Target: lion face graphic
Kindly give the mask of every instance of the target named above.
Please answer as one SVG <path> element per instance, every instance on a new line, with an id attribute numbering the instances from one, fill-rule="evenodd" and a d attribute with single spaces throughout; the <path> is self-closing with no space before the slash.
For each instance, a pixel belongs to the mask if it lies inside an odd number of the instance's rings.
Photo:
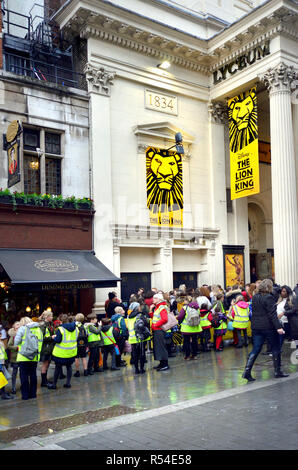
<path id="1" fill-rule="evenodd" d="M 151 209 L 154 213 L 161 212 L 178 210 L 183 208 L 183 193 L 182 170 L 182 163 L 181 156 L 175 152 L 171 152 L 166 150 L 162 150 L 153 148 L 149 148 L 146 152 L 146 167 L 147 189 L 147 207 Z"/>
<path id="2" fill-rule="evenodd" d="M 235 153 L 252 142 L 258 137 L 257 124 L 257 115 L 256 94 L 253 89 L 248 92 L 242 93 L 231 100 L 228 110 L 229 118 L 230 150 Z"/>

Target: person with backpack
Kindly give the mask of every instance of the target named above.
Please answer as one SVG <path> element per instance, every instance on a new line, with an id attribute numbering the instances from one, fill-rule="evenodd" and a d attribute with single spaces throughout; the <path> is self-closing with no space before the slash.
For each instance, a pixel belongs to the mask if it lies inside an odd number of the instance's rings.
<path id="1" fill-rule="evenodd" d="M 108 355 L 111 354 L 112 359 L 111 366 L 110 370 L 114 371 L 116 370 L 120 370 L 120 368 L 116 366 L 116 347 L 118 347 L 116 343 L 116 339 L 118 334 L 118 332 L 113 326 L 110 318 L 102 318 L 102 336 L 104 344 L 103 347 L 103 371 L 108 369 L 107 363 Z"/>
<path id="2" fill-rule="evenodd" d="M 47 380 L 47 374 L 52 357 L 52 352 L 54 348 L 55 343 L 52 337 L 55 333 L 55 329 L 53 321 L 53 311 L 44 311 L 39 318 L 39 325 L 43 334 L 43 341 L 42 348 L 40 356 L 41 368 L 41 387 L 47 387 L 48 383 L 52 383 Z"/>
<path id="3" fill-rule="evenodd" d="M 224 311 L 223 310 L 223 306 L 222 302 L 218 302 L 213 306 L 212 311 L 212 319 L 211 323 L 214 329 L 214 348 L 215 352 L 220 352 L 223 350 L 222 343 L 223 336 L 226 334 L 227 330 L 227 318 Z"/>
<path id="4" fill-rule="evenodd" d="M 94 312 L 86 316 L 90 323 L 86 323 L 85 326 L 87 333 L 87 343 L 89 350 L 89 357 L 87 369 L 88 369 L 88 375 L 94 375 L 94 372 L 101 372 L 104 370 L 99 367 L 100 351 L 100 347 L 103 346 L 103 338 L 101 334 L 102 327 L 100 322 L 99 326 L 97 316 Z"/>
<path id="5" fill-rule="evenodd" d="M 18 346 L 18 352 L 16 361 L 19 363 L 20 369 L 20 376 L 22 400 L 32 399 L 36 398 L 37 386 L 37 365 L 39 360 L 43 342 L 43 335 L 38 323 L 32 321 L 32 319 L 28 317 L 23 317 L 20 321 L 20 326 L 15 336 L 14 345 Z"/>
<path id="6" fill-rule="evenodd" d="M 55 363 L 54 379 L 53 384 L 48 384 L 48 389 L 56 389 L 57 382 L 62 371 L 62 367 L 66 365 L 67 375 L 67 380 L 63 387 L 67 388 L 71 388 L 72 365 L 77 355 L 77 349 L 78 329 L 76 328 L 76 324 L 72 317 L 70 317 L 66 314 L 61 314 L 60 320 L 62 323 L 53 337 L 55 344 L 52 355 L 52 358 Z"/>
<path id="7" fill-rule="evenodd" d="M 130 313 L 127 319 L 127 323 L 128 327 L 129 337 L 128 341 L 132 346 L 132 351 L 131 355 L 132 359 L 131 363 L 135 366 L 135 374 L 141 374 L 145 373 L 144 365 L 146 360 L 145 351 L 145 342 L 150 341 L 150 324 L 148 319 L 141 311 L 141 307 L 138 302 L 134 302 L 130 304 L 129 309 Z"/>
<path id="8" fill-rule="evenodd" d="M 126 362 L 121 359 L 121 355 L 123 352 L 124 347 L 125 343 L 129 336 L 124 317 L 125 313 L 125 310 L 120 306 L 119 306 L 115 308 L 115 313 L 111 318 L 112 323 L 114 330 L 118 330 L 118 336 L 117 334 L 116 342 L 119 348 L 120 354 L 116 356 L 116 367 L 124 367 L 126 366 Z"/>
<path id="9" fill-rule="evenodd" d="M 208 343 L 211 338 L 211 331 L 212 323 L 211 325 L 212 319 L 212 314 L 209 309 L 208 304 L 203 301 L 202 301 L 201 305 L 197 299 L 197 302 L 200 308 L 200 318 L 201 316 L 200 327 L 201 325 L 203 332 L 202 330 L 201 339 L 203 348 L 203 352 L 208 352 L 212 351 L 208 348 Z"/>
<path id="10" fill-rule="evenodd" d="M 202 332 L 202 328 L 200 324 L 200 311 L 198 303 L 191 298 L 193 297 L 187 296 L 185 300 L 184 306 L 182 307 L 178 316 L 178 322 L 182 328 L 180 330 L 183 336 L 183 343 L 185 355 L 184 360 L 197 360 L 198 352 L 198 335 Z M 191 352 L 193 354 L 190 356 Z"/>
<path id="11" fill-rule="evenodd" d="M 83 323 L 85 319 L 84 315 L 82 313 L 78 313 L 75 317 L 76 325 L 78 332 L 78 338 L 77 342 L 78 348 L 77 356 L 75 359 L 75 365 L 76 371 L 73 377 L 80 377 L 79 364 L 79 360 L 81 359 L 83 366 L 84 372 L 84 376 L 88 376 L 87 360 L 86 358 L 87 354 L 88 338 L 86 329 Z"/>

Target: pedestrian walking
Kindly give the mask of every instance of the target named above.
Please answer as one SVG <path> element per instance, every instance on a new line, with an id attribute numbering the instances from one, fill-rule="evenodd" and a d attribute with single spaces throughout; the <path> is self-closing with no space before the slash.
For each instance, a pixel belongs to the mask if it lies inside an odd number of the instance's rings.
<path id="1" fill-rule="evenodd" d="M 252 297 L 252 314 L 251 321 L 253 344 L 253 348 L 248 357 L 246 365 L 242 377 L 250 381 L 256 380 L 251 375 L 251 371 L 255 361 L 261 351 L 263 345 L 266 339 L 271 344 L 274 369 L 274 375 L 276 378 L 289 376 L 281 371 L 281 358 L 279 336 L 284 333 L 281 323 L 277 316 L 276 309 L 276 304 L 274 298 L 271 294 L 273 290 L 273 284 L 271 280 L 265 279 L 258 285 L 258 292 Z"/>
<path id="2" fill-rule="evenodd" d="M 77 348 L 78 330 L 76 327 L 76 323 L 66 314 L 62 314 L 60 318 L 61 324 L 53 337 L 55 344 L 52 354 L 52 358 L 55 363 L 54 377 L 53 384 L 48 384 L 48 389 L 57 389 L 57 382 L 59 377 L 62 372 L 62 367 L 66 366 L 67 373 L 66 378 L 65 388 L 71 388 L 72 366 L 77 355 Z"/>
<path id="3" fill-rule="evenodd" d="M 22 400 L 32 399 L 36 398 L 37 386 L 37 365 L 39 360 L 43 342 L 43 335 L 38 323 L 33 321 L 28 317 L 23 317 L 20 321 L 20 325 L 16 334 L 14 344 L 19 347 L 17 357 L 17 361 L 20 367 L 21 392 L 22 396 Z M 31 360 L 25 352 L 26 345 L 32 335 L 38 339 L 38 350 Z"/>

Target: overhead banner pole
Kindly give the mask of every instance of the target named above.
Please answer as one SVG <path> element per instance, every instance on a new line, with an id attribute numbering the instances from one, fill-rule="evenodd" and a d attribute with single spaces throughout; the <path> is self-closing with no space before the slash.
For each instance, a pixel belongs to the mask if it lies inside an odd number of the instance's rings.
<path id="1" fill-rule="evenodd" d="M 234 97 L 228 101 L 229 132 L 230 146 L 230 168 L 231 190 L 231 200 L 249 196 L 260 192 L 259 173 L 258 136 L 257 111 L 257 106 L 256 87 L 255 87 Z"/>

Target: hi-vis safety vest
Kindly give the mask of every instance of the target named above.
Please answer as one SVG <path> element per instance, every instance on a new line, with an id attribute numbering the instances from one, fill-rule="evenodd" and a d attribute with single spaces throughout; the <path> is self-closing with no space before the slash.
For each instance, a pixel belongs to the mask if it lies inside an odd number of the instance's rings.
<path id="1" fill-rule="evenodd" d="M 127 325 L 129 333 L 129 337 L 128 341 L 130 344 L 134 344 L 143 342 L 150 341 L 151 337 L 150 336 L 144 340 L 140 340 L 140 339 L 136 337 L 135 328 L 135 324 L 137 317 L 136 315 L 134 318 L 127 318 Z"/>
<path id="2" fill-rule="evenodd" d="M 61 343 L 56 343 L 52 353 L 54 357 L 67 358 L 71 358 L 77 356 L 77 348 L 78 330 L 76 327 L 74 331 L 69 331 L 61 326 L 57 329 L 61 332 L 62 338 Z"/>
<path id="3" fill-rule="evenodd" d="M 96 334 L 91 332 L 90 331 L 89 329 L 91 325 L 89 325 L 87 329 L 87 333 L 88 337 L 87 339 L 88 343 L 101 341 L 101 337 L 100 333 Z"/>
<path id="4" fill-rule="evenodd" d="M 200 320 L 200 324 L 196 326 L 189 326 L 187 323 L 188 311 L 187 307 L 189 306 L 184 306 L 184 308 L 186 312 L 185 316 L 181 324 L 181 333 L 199 333 L 202 331 L 202 327 L 201 324 L 202 320 Z M 200 311 L 198 308 L 198 313 L 200 313 Z"/>
<path id="5" fill-rule="evenodd" d="M 211 323 L 207 318 L 210 312 L 209 311 L 203 316 L 201 316 L 200 325 L 202 327 L 207 327 L 211 326 Z"/>
<path id="6" fill-rule="evenodd" d="M 40 328 L 38 327 L 34 327 L 36 328 L 30 328 L 31 332 L 38 338 L 38 355 L 37 353 L 33 360 L 31 360 L 21 354 L 20 352 L 25 341 L 26 335 L 28 330 L 25 327 L 25 332 L 22 338 L 21 342 L 18 346 L 18 352 L 16 362 L 38 362 L 39 360 L 40 353 L 42 348 L 43 338 L 43 334 Z"/>
<path id="7" fill-rule="evenodd" d="M 4 364 L 4 360 L 5 361 L 7 357 L 4 345 L 0 340 L 0 364 Z"/>
<path id="8" fill-rule="evenodd" d="M 247 308 L 241 308 L 238 306 L 234 305 L 233 307 L 235 315 L 232 326 L 237 329 L 244 329 L 248 327 L 249 325 L 249 309 Z"/>
<path id="9" fill-rule="evenodd" d="M 162 319 L 161 318 L 160 312 L 164 309 L 168 310 L 167 306 L 163 304 L 164 305 L 161 305 L 156 309 L 154 311 L 152 322 L 153 325 Z"/>
<path id="10" fill-rule="evenodd" d="M 104 346 L 107 346 L 115 344 L 116 342 L 113 335 L 113 327 L 111 326 L 108 331 L 102 332 L 102 337 L 104 341 Z"/>

